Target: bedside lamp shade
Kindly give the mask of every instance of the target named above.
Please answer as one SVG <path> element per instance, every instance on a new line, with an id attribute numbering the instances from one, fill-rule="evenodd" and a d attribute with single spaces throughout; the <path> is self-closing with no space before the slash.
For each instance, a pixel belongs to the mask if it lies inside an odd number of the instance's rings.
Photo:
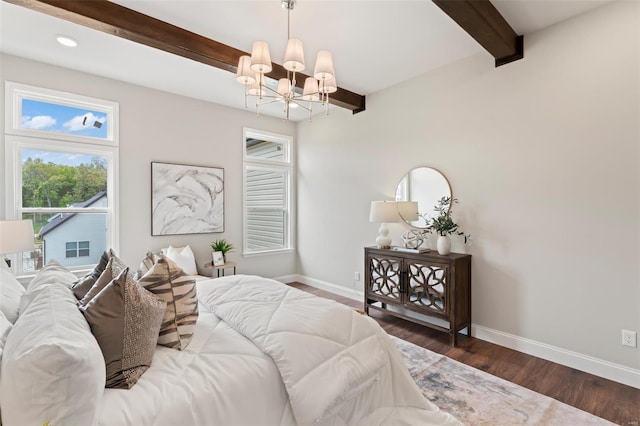
<path id="1" fill-rule="evenodd" d="M 23 252 L 32 250 L 35 248 L 34 241 L 34 234 L 32 222 L 31 220 L 10 220 L 8 221 L 0 221 L 0 254 L 5 254 Z"/>
<path id="2" fill-rule="evenodd" d="M 0 254 L 18 253 L 32 250 L 35 248 L 34 241 L 34 232 L 32 222 L 31 220 L 10 220 L 6 221 L 0 221 Z M 10 260 L 6 259 L 5 260 L 8 266 L 11 266 Z"/>
<path id="3" fill-rule="evenodd" d="M 389 230 L 387 223 L 397 222 L 399 217 L 398 214 L 398 206 L 396 201 L 373 201 L 371 204 L 369 222 L 382 223 L 378 231 L 379 234 L 376 240 L 378 248 L 390 248 L 391 244 L 391 237 L 388 236 Z"/>

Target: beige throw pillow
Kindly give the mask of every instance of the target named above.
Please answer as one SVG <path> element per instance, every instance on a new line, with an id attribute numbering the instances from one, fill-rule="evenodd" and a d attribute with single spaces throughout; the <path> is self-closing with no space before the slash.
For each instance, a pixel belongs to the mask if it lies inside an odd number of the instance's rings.
<path id="1" fill-rule="evenodd" d="M 198 318 L 198 306 L 195 279 L 187 274 L 171 260 L 161 256 L 146 274 L 139 279 L 138 283 L 148 290 L 160 297 L 167 303 L 167 307 L 160 331 L 158 344 L 182 350 L 187 347 L 192 337 L 194 328 Z"/>
<path id="2" fill-rule="evenodd" d="M 151 364 L 166 306 L 165 302 L 140 286 L 129 272 L 127 267 L 86 305 L 80 307 L 101 349 L 106 365 L 106 387 L 128 389 L 134 385 Z"/>

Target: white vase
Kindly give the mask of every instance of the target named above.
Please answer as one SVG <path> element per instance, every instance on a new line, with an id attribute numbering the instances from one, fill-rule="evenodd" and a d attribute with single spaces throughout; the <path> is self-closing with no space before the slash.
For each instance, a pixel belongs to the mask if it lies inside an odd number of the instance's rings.
<path id="1" fill-rule="evenodd" d="M 447 255 L 450 253 L 451 249 L 451 241 L 449 236 L 447 235 L 443 235 L 445 236 L 439 235 L 437 241 L 437 250 L 439 254 L 443 255 Z"/>

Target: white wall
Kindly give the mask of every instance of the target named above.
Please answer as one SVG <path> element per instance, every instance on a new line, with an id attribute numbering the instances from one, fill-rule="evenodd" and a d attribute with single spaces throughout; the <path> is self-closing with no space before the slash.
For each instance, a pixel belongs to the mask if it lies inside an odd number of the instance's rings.
<path id="1" fill-rule="evenodd" d="M 194 250 L 199 266 L 211 260 L 209 244 L 215 239 L 226 238 L 238 248 L 229 255 L 229 259 L 239 261 L 238 272 L 263 275 L 269 277 L 288 275 L 296 270 L 296 256 L 292 253 L 246 258 L 241 257 L 242 237 L 242 180 L 243 126 L 286 135 L 295 135 L 295 125 L 280 119 L 265 117 L 256 117 L 255 113 L 238 110 L 88 74 L 73 71 L 8 55 L 0 55 L 0 74 L 2 99 L 4 100 L 4 81 L 7 80 L 119 102 L 120 108 L 120 256 L 130 266 L 137 267 L 147 249 L 157 250 L 170 244 L 179 245 L 190 244 Z M 225 172 L 225 233 L 152 237 L 150 221 L 150 163 L 153 161 L 223 167 Z M 0 152 L 0 164 L 3 170 L 0 174 L 0 217 L 4 216 L 4 148 Z"/>
<path id="2" fill-rule="evenodd" d="M 454 215 L 475 241 L 470 248 L 455 240 L 453 251 L 467 251 L 473 255 L 473 321 L 477 326 L 635 369 L 640 368 L 640 350 L 621 346 L 621 328 L 640 331 L 640 138 L 639 3 L 617 2 L 525 38 L 525 59 L 496 69 L 489 54 L 480 54 L 367 97 L 367 111 L 354 116 L 341 110 L 331 114 L 331 120 L 316 120 L 298 125 L 299 154 L 298 210 L 299 274 L 349 289 L 362 287 L 362 282 L 353 281 L 355 271 L 363 272 L 363 246 L 374 244 L 378 224 L 367 223 L 370 200 L 393 199 L 397 183 L 410 168 L 423 165 L 435 167 L 446 175 L 460 204 L 454 207 Z M 394 244 L 400 244 L 401 225 L 393 225 Z"/>

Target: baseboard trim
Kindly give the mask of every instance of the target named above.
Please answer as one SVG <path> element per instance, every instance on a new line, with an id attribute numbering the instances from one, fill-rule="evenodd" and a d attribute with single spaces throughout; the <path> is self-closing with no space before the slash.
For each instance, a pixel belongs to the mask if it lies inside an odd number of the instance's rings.
<path id="1" fill-rule="evenodd" d="M 479 325 L 472 324 L 471 330 L 474 337 L 540 358 L 629 386 L 640 389 L 640 370 L 635 369 L 551 345 Z M 295 274 L 276 278 L 276 280 L 287 283 L 295 281 L 336 294 L 356 300 L 363 301 L 363 295 L 352 289 L 301 275 Z"/>
<path id="2" fill-rule="evenodd" d="M 363 301 L 363 294 L 349 288 L 302 275 L 296 274 L 279 277 L 274 279 L 286 283 L 295 281 L 323 290 L 359 301 Z"/>
<path id="3" fill-rule="evenodd" d="M 635 369 L 565 349 L 537 341 L 478 325 L 472 324 L 472 335 L 477 338 L 486 341 L 566 366 L 623 384 L 640 389 L 640 370 Z"/>

